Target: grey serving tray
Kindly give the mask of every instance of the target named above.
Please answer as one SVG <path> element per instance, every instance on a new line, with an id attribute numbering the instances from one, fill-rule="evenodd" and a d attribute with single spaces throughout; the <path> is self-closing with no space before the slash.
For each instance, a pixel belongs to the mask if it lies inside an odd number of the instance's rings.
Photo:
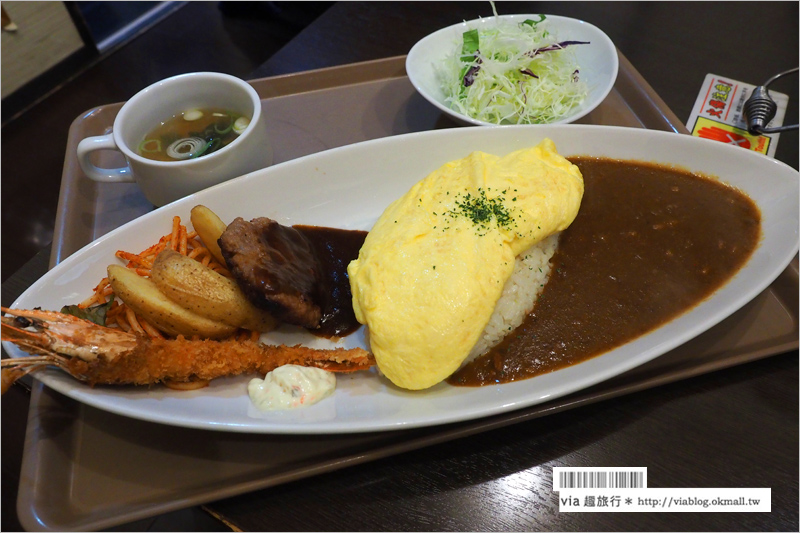
<path id="1" fill-rule="evenodd" d="M 186 429 L 128 419 L 75 402 L 35 382 L 32 391 L 18 499 L 18 517 L 27 530 L 98 530 L 209 502 L 486 431 L 796 349 L 798 345 L 798 265 L 796 260 L 769 288 L 741 310 L 703 335 L 651 362 L 594 387 L 545 404 L 489 418 L 433 428 L 357 435 L 289 436 L 252 435 Z M 251 81 L 262 97 L 273 136 L 276 163 L 359 141 L 416 131 L 457 126 L 417 95 L 404 73 L 404 56 Z M 83 176 L 75 156 L 76 144 L 84 137 L 108 131 L 121 103 L 96 108 L 76 118 L 70 129 L 50 267 L 101 235 L 153 209 L 134 185 L 98 184 Z M 580 122 L 648 128 L 687 133 L 684 127 L 621 53 L 617 84 L 603 104 Z M 108 153 L 100 164 L 112 165 L 115 156 Z"/>

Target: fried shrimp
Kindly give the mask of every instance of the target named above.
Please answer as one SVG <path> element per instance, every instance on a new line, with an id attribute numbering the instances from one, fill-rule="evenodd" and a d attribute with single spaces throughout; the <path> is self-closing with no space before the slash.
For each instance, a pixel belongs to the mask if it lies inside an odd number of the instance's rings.
<path id="1" fill-rule="evenodd" d="M 2 338 L 35 355 L 2 360 L 4 380 L 12 382 L 28 372 L 47 366 L 56 366 L 79 380 L 94 385 L 150 385 L 162 382 L 185 383 L 208 380 L 220 377 L 254 373 L 264 374 L 282 365 L 291 364 L 315 367 L 334 372 L 351 372 L 370 368 L 375 363 L 372 354 L 360 348 L 321 350 L 302 346 L 268 345 L 252 340 L 227 339 L 223 341 L 151 338 L 113 328 L 103 327 L 83 319 L 57 312 L 0 308 L 6 314 L 2 318 Z"/>

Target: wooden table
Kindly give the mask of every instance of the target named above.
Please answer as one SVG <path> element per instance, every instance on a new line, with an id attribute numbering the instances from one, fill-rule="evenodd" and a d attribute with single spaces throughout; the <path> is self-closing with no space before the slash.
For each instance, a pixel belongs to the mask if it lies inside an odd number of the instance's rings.
<path id="1" fill-rule="evenodd" d="M 794 351 L 745 365 L 428 448 L 209 504 L 206 508 L 244 530 L 798 530 L 798 353 Z M 580 18 L 601 27 L 677 115 L 686 120 L 705 74 L 711 72 L 755 84 L 798 64 L 798 7 L 796 3 L 557 3 L 498 3 L 499 12 L 542 12 Z M 422 36 L 444 26 L 491 13 L 489 3 L 355 3 L 337 3 L 250 76 L 257 78 L 403 54 Z M 647 466 L 650 487 L 772 487 L 772 513 L 559 513 L 555 494 L 549 489 L 553 466 Z M 17 388 L 3 398 L 3 499 L 13 493 L 27 408 L 25 392 Z M 46 271 L 49 253 L 44 251 L 3 285 L 2 298 L 5 305 Z M 797 132 L 782 135 L 776 158 L 798 168 Z M 792 95 L 786 122 L 797 121 L 797 76 L 772 88 Z M 162 529 L 195 530 L 201 527 L 189 517 L 160 523 Z M 142 530 L 142 524 L 131 524 L 118 530 Z"/>

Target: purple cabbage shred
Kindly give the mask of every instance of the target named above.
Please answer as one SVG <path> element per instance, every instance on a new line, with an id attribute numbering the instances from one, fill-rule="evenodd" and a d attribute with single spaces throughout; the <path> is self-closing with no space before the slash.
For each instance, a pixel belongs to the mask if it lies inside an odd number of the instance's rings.
<path id="1" fill-rule="evenodd" d="M 556 51 L 561 50 L 569 46 L 573 45 L 590 44 L 590 42 L 578 41 L 564 41 L 527 52 L 525 55 L 532 57 L 545 52 Z M 467 87 L 471 86 L 474 82 L 477 75 L 480 70 L 480 66 L 482 62 L 479 56 L 479 52 L 476 52 L 476 64 L 469 68 L 465 74 L 463 80 L 463 85 Z M 528 69 L 521 69 L 521 73 L 531 76 L 538 79 L 538 76 Z M 573 81 L 577 82 L 579 70 L 573 71 Z"/>
<path id="2" fill-rule="evenodd" d="M 468 69 L 464 76 L 463 80 L 463 84 L 466 88 L 470 86 L 475 82 L 475 78 L 481 67 L 482 60 L 477 56 L 476 64 Z"/>
<path id="3" fill-rule="evenodd" d="M 574 41 L 564 41 L 557 43 L 544 47 L 535 49 L 525 54 L 532 57 L 541 53 L 561 50 L 567 47 L 567 46 L 585 44 L 590 44 L 590 42 Z"/>

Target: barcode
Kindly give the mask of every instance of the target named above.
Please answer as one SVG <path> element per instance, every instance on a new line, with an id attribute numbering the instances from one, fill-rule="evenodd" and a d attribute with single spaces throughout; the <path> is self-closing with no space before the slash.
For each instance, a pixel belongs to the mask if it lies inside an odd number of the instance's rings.
<path id="1" fill-rule="evenodd" d="M 629 489 L 646 488 L 646 468 L 586 468 L 564 467 L 553 467 L 553 490 L 557 491 L 561 489 L 577 489 L 610 488 Z"/>

